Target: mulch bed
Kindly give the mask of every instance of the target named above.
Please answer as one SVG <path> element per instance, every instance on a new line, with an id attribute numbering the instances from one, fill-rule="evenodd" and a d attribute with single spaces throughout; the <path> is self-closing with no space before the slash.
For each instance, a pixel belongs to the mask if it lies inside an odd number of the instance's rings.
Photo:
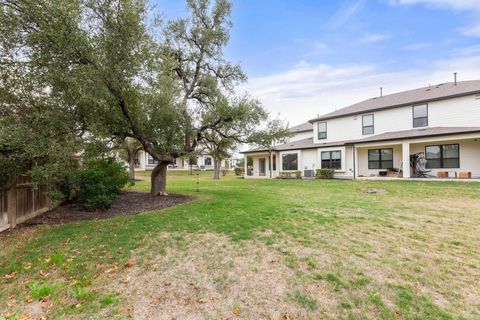
<path id="1" fill-rule="evenodd" d="M 121 192 L 110 209 L 103 211 L 89 211 L 80 204 L 75 202 L 66 203 L 52 210 L 38 216 L 21 224 L 20 226 L 27 226 L 43 224 L 53 225 L 85 220 L 90 220 L 105 219 L 117 216 L 132 215 L 148 211 L 158 210 L 175 206 L 179 204 L 189 202 L 195 199 L 195 197 L 177 194 L 170 194 L 165 197 L 152 197 L 150 193 L 125 191 Z"/>

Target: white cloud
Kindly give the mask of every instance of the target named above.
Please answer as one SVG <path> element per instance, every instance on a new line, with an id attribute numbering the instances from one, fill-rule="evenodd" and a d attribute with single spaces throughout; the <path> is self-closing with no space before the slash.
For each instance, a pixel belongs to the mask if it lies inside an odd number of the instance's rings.
<path id="1" fill-rule="evenodd" d="M 426 62 L 424 68 L 414 68 L 391 72 L 380 72 L 375 65 L 360 65 L 334 66 L 323 64 L 309 64 L 303 60 L 291 69 L 281 73 L 262 77 L 251 78 L 245 88 L 254 96 L 259 97 L 268 109 L 274 114 L 280 113 L 281 117 L 288 120 L 292 126 L 313 118 L 318 114 L 324 114 L 334 110 L 379 95 L 379 87 L 383 87 L 385 94 L 426 86 L 439 83 L 453 81 L 453 72 L 458 72 L 459 81 L 478 78 L 478 68 L 480 64 L 480 54 L 468 56 L 454 56 L 450 59 Z M 474 47 L 464 51 L 475 52 Z"/>
<path id="2" fill-rule="evenodd" d="M 480 21 L 474 23 L 469 26 L 465 27 L 460 30 L 463 35 L 468 36 L 476 37 L 480 37 Z M 479 13 L 480 15 L 480 10 Z"/>
<path id="3" fill-rule="evenodd" d="M 358 0 L 354 2 L 353 2 L 348 5 L 342 5 L 342 7 L 334 14 L 330 20 L 329 25 L 332 27 L 339 27 L 341 26 L 345 23 L 360 10 L 363 5 L 365 0 Z"/>
<path id="4" fill-rule="evenodd" d="M 473 12 L 475 17 L 480 14 L 480 0 L 389 0 L 390 5 L 406 5 L 421 4 L 437 8 L 444 9 L 451 9 L 459 11 Z M 478 18 L 474 18 L 473 22 L 469 25 L 460 29 L 459 31 L 462 35 L 467 36 L 476 37 L 480 37 L 480 21 Z"/>
<path id="5" fill-rule="evenodd" d="M 386 39 L 390 38 L 390 35 L 386 34 L 367 34 L 369 35 L 365 35 L 362 39 L 361 37 L 360 42 L 365 43 L 374 43 L 386 40 Z"/>
<path id="6" fill-rule="evenodd" d="M 447 9 L 450 8 L 458 10 L 480 10 L 480 1 L 476 0 L 389 0 L 390 4 L 395 5 L 403 5 L 420 4 L 424 4 L 429 5 L 435 7 Z"/>
<path id="7" fill-rule="evenodd" d="M 411 43 L 413 44 L 406 45 L 400 48 L 401 50 L 408 51 L 417 51 L 426 49 L 430 47 L 432 45 L 429 43 Z"/>

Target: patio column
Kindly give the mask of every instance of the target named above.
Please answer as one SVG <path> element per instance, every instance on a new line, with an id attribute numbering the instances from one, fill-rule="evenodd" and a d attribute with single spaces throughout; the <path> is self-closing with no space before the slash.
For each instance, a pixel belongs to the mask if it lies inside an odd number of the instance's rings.
<path id="1" fill-rule="evenodd" d="M 353 146 L 354 164 L 354 179 L 356 179 L 359 175 L 359 165 L 358 150 L 356 146 Z"/>
<path id="2" fill-rule="evenodd" d="M 403 177 L 405 178 L 409 178 L 411 177 L 410 160 L 410 143 L 408 142 L 403 142 L 402 145 L 402 165 Z"/>
<path id="3" fill-rule="evenodd" d="M 244 154 L 244 178 L 247 178 L 248 174 L 248 158 L 247 154 Z"/>

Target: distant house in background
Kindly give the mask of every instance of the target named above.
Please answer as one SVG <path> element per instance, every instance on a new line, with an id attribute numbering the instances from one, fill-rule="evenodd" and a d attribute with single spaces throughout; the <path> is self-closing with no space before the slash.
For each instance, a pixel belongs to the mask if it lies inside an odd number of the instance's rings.
<path id="1" fill-rule="evenodd" d="M 138 152 L 138 158 L 136 162 L 136 170 L 152 170 L 158 163 L 152 156 L 144 151 L 142 150 Z M 213 161 L 213 157 L 207 153 L 202 153 L 196 156 L 196 164 L 192 165 L 194 169 L 198 168 L 202 170 L 208 170 L 213 169 L 214 165 Z M 187 158 L 181 157 L 176 158 L 174 163 L 173 163 L 168 167 L 169 169 L 184 170 L 190 169 L 190 165 Z M 235 165 L 237 160 L 231 159 L 226 159 L 222 161 L 221 168 L 232 169 Z"/>
<path id="2" fill-rule="evenodd" d="M 473 81 L 450 82 L 369 99 L 310 120 L 306 123 L 290 128 L 296 134 L 289 142 L 274 147 L 272 157 L 272 168 L 269 168 L 268 151 L 263 149 L 253 149 L 242 153 L 253 160 L 253 168 L 245 171 L 245 178 L 269 178 L 271 169 L 273 178 L 279 176 L 281 172 L 290 172 L 301 171 L 302 176 L 312 176 L 316 169 L 324 168 L 333 169 L 336 178 L 355 179 L 365 177 L 381 177 L 385 176 L 409 178 L 415 175 L 411 166 L 411 156 L 422 154 L 425 159 L 427 168 L 432 176 L 445 177 L 480 178 L 480 80 Z"/>

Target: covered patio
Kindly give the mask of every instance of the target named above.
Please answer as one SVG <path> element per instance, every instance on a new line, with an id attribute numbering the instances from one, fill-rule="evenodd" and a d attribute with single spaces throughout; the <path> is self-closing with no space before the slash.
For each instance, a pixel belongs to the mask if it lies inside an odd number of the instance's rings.
<path id="1" fill-rule="evenodd" d="M 279 174 L 277 167 L 278 167 L 277 160 L 277 152 L 272 152 L 271 156 L 268 152 L 259 152 L 253 153 L 245 154 L 244 169 L 246 179 L 247 178 L 276 178 Z M 251 164 L 249 167 L 248 163 L 249 163 L 248 159 L 251 159 Z"/>
<path id="2" fill-rule="evenodd" d="M 380 141 L 370 141 L 358 142 L 354 143 L 355 151 L 356 174 L 354 178 L 388 178 L 392 179 L 397 178 L 457 179 L 480 179 L 480 133 L 465 133 L 461 132 L 442 135 L 430 135 L 422 137 L 418 136 L 400 139 L 382 140 L 387 134 L 372 137 L 370 140 L 380 139 Z M 425 159 L 426 169 L 424 176 L 416 172 L 411 160 L 412 155 L 419 155 Z M 430 128 L 423 131 L 432 133 Z M 403 134 L 399 131 L 396 135 Z M 410 132 L 419 130 L 409 130 Z"/>

